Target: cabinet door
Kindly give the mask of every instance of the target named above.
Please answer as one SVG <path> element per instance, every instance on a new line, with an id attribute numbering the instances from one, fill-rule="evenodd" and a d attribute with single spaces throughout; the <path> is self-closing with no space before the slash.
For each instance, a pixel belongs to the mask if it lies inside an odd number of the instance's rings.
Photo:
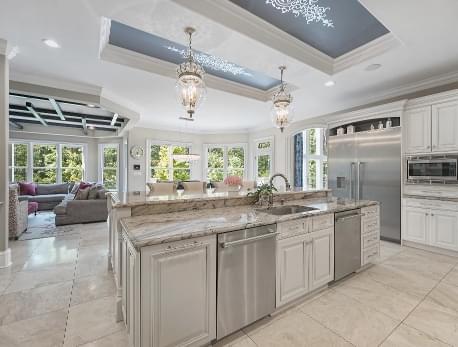
<path id="1" fill-rule="evenodd" d="M 136 271 L 136 255 L 134 250 L 128 247 L 127 252 L 127 273 L 126 277 L 127 289 L 126 312 L 126 321 L 127 333 L 129 338 L 130 346 L 136 346 L 136 334 L 137 336 L 136 327 L 136 302 L 137 298 Z"/>
<path id="2" fill-rule="evenodd" d="M 430 245 L 438 247 L 453 250 L 458 250 L 458 213 L 454 211 L 440 210 L 436 210 L 432 209 L 431 212 L 431 222 Z"/>
<path id="3" fill-rule="evenodd" d="M 405 151 L 408 153 L 412 153 L 431 152 L 431 107 L 426 107 L 418 109 L 406 111 L 404 115 L 404 125 L 403 129 L 405 138 Z"/>
<path id="4" fill-rule="evenodd" d="M 216 237 L 204 237 L 199 239 L 175 242 L 167 245 L 149 247 L 142 249 L 141 260 L 141 272 L 142 276 L 141 289 L 141 334 L 142 346 L 153 347 L 192 346 L 199 346 L 206 345 L 216 337 Z"/>
<path id="5" fill-rule="evenodd" d="M 454 151 L 458 149 L 458 102 L 449 102 L 432 106 L 432 151 Z"/>
<path id="6" fill-rule="evenodd" d="M 276 306 L 279 307 L 305 294 L 309 291 L 309 275 L 308 271 L 309 267 L 309 259 L 307 249 L 308 236 L 299 236 L 278 241 L 277 246 L 277 272 L 276 281 L 277 285 L 276 298 Z"/>
<path id="7" fill-rule="evenodd" d="M 330 228 L 320 231 L 312 233 L 310 279 L 310 290 L 313 290 L 323 286 L 330 282 L 334 279 L 334 228 Z"/>
<path id="8" fill-rule="evenodd" d="M 428 244 L 429 216 L 429 209 L 419 208 L 415 207 L 405 206 L 404 209 L 404 222 L 403 239 L 424 244 Z"/>
<path id="9" fill-rule="evenodd" d="M 121 240 L 121 245 L 119 255 L 121 267 L 121 271 L 118 275 L 120 281 L 122 292 L 122 297 L 121 301 L 123 320 L 127 326 L 127 312 L 126 307 L 128 295 L 127 292 L 127 257 L 128 249 L 126 239 L 125 241 L 123 237 Z"/>

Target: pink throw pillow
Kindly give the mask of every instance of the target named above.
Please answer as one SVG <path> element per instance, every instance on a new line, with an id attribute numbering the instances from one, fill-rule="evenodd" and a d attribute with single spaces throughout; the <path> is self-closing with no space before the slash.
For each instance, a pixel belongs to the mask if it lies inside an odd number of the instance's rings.
<path id="1" fill-rule="evenodd" d="M 80 190 L 82 190 L 88 187 L 90 187 L 94 184 L 84 182 L 80 182 L 79 189 Z"/>
<path id="2" fill-rule="evenodd" d="M 19 182 L 19 187 L 20 195 L 28 195 L 35 196 L 36 194 L 36 186 L 35 184 L 31 182 L 32 183 L 23 182 Z"/>

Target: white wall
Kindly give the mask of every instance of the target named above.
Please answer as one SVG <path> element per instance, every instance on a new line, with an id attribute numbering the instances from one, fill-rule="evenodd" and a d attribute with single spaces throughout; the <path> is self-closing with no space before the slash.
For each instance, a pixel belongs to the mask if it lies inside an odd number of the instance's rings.
<path id="1" fill-rule="evenodd" d="M 145 150 L 145 156 L 139 160 L 134 159 L 128 154 L 128 191 L 144 191 L 146 187 L 147 152 L 146 148 L 148 140 L 157 141 L 163 141 L 189 143 L 192 145 L 192 152 L 201 155 L 201 160 L 192 163 L 192 179 L 199 180 L 203 180 L 203 148 L 204 144 L 218 144 L 241 143 L 245 143 L 249 144 L 249 133 L 227 134 L 207 134 L 189 133 L 168 131 L 137 127 L 129 131 L 128 138 L 128 151 L 135 145 L 142 146 Z M 134 164 L 141 164 L 141 171 L 135 171 L 132 169 Z M 247 175 L 251 178 L 251 167 L 247 167 Z M 250 153 L 250 149 L 248 145 L 248 153 Z"/>

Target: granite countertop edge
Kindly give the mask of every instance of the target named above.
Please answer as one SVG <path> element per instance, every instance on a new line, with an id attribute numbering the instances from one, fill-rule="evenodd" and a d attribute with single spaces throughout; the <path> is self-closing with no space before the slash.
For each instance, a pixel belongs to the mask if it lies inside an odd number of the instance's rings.
<path id="1" fill-rule="evenodd" d="M 331 203 L 323 201 L 312 201 L 303 200 L 289 202 L 288 204 L 297 204 L 310 206 L 318 208 L 318 210 L 281 216 L 276 216 L 263 212 L 261 208 L 252 205 L 195 211 L 191 211 L 127 217 L 120 220 L 123 229 L 134 247 L 138 250 L 143 247 L 184 240 L 243 229 L 289 221 L 307 217 L 319 216 L 324 214 L 333 213 L 359 208 L 378 205 L 376 201 L 345 202 L 345 204 Z M 234 220 L 218 222 L 212 224 L 212 220 L 228 218 L 233 216 Z M 181 231 L 177 231 L 182 227 L 184 222 L 186 227 Z M 249 222 L 243 218 L 252 218 Z"/>

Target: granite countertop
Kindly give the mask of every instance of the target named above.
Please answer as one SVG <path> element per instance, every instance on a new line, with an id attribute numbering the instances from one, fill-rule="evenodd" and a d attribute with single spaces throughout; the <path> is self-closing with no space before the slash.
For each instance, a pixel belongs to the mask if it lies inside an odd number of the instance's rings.
<path id="1" fill-rule="evenodd" d="M 191 211 L 129 217 L 121 219 L 121 223 L 130 240 L 135 248 L 140 249 L 141 247 L 158 244 L 215 234 L 252 227 L 273 224 L 279 222 L 297 219 L 305 217 L 337 212 L 379 204 L 374 201 L 358 201 L 330 202 L 322 199 L 316 200 L 296 200 L 288 201 L 286 205 L 301 205 L 318 208 L 313 211 L 281 216 L 276 216 L 266 213 L 263 208 L 251 205 L 213 209 L 207 209 Z"/>
<path id="2" fill-rule="evenodd" d="M 171 204 L 184 202 L 203 201 L 211 201 L 229 199 L 243 199 L 247 198 L 248 191 L 243 190 L 239 192 L 210 192 L 190 194 L 178 194 L 178 193 L 167 195 L 156 195 L 149 192 L 142 191 L 136 192 L 113 192 L 109 193 L 112 201 L 112 206 L 115 208 L 128 207 L 132 207 L 144 205 L 159 204 Z M 331 190 L 305 190 L 301 188 L 294 188 L 293 190 L 286 192 L 281 192 L 282 195 L 312 192 L 327 192 Z"/>

